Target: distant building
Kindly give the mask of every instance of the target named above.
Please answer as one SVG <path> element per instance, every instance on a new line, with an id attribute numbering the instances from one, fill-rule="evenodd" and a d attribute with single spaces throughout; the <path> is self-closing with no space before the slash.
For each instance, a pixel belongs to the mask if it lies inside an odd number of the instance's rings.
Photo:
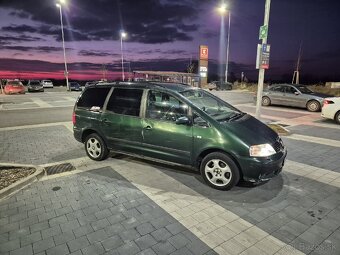
<path id="1" fill-rule="evenodd" d="M 173 82 L 187 84 L 194 87 L 198 87 L 199 83 L 199 75 L 197 74 L 180 72 L 166 71 L 133 71 L 134 75 L 134 80 L 137 81 L 143 80 L 146 81 L 150 81 L 169 82 Z"/>

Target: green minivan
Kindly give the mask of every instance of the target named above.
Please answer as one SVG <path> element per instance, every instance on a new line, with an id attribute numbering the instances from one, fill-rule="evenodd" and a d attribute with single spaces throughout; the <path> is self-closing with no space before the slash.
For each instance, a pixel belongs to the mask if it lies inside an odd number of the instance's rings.
<path id="1" fill-rule="evenodd" d="M 188 166 L 199 171 L 207 184 L 214 188 L 222 190 L 228 190 L 238 183 L 241 179 L 249 182 L 258 183 L 268 180 L 280 173 L 284 164 L 287 152 L 282 140 L 272 129 L 253 117 L 237 109 L 219 98 L 204 90 L 177 83 L 143 82 L 119 82 L 87 86 L 77 100 L 72 117 L 74 134 L 75 139 L 84 144 L 87 155 L 92 159 L 99 161 L 108 157 L 110 150 L 116 152 L 174 165 Z"/>

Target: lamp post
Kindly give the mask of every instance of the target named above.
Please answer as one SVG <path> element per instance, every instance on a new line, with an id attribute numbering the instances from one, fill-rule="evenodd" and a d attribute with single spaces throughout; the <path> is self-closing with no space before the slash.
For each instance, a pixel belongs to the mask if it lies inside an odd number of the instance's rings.
<path id="1" fill-rule="evenodd" d="M 63 22 L 62 15 L 62 4 L 65 4 L 65 0 L 60 0 L 58 1 L 60 2 L 55 5 L 59 8 L 60 18 L 61 27 L 62 39 L 63 50 L 64 60 L 65 71 L 64 73 L 66 81 L 67 91 L 70 91 L 68 77 L 68 73 L 66 57 L 65 43 L 64 38 Z"/>
<path id="2" fill-rule="evenodd" d="M 124 63 L 123 48 L 123 40 L 127 35 L 127 33 L 123 31 L 121 31 L 120 35 L 121 51 L 121 60 L 122 74 L 122 78 L 123 82 L 125 80 L 124 67 Z"/>
<path id="3" fill-rule="evenodd" d="M 231 14 L 229 10 L 227 10 L 227 6 L 224 2 L 218 9 L 219 13 L 223 16 L 224 15 L 228 12 L 228 32 L 227 41 L 226 58 L 226 62 L 225 79 L 226 84 L 228 81 L 228 73 L 229 57 L 229 53 L 230 37 L 231 19 Z"/>

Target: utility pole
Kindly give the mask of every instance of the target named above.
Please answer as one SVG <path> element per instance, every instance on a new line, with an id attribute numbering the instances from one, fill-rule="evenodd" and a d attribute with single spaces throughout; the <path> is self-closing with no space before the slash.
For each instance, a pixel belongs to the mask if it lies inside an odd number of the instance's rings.
<path id="1" fill-rule="evenodd" d="M 296 66 L 296 71 L 294 71 L 292 80 L 292 84 L 294 84 L 294 80 L 295 80 L 295 84 L 299 84 L 299 77 L 300 63 L 302 52 L 302 43 L 301 41 L 300 46 L 299 53 Z"/>
<path id="2" fill-rule="evenodd" d="M 260 119 L 261 113 L 262 99 L 263 89 L 264 77 L 265 73 L 265 69 L 260 66 L 259 70 L 258 87 L 257 95 L 256 112 L 256 118 Z M 268 33 L 269 28 L 269 24 L 270 6 L 271 0 L 266 0 L 265 7 L 264 26 L 262 27 L 266 27 Z M 262 38 L 262 46 L 265 44 L 267 44 L 267 35 Z"/>

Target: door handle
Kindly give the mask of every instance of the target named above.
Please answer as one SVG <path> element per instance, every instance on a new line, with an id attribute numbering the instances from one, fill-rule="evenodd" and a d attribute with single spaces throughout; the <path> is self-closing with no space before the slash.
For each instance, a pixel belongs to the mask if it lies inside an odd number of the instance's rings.
<path id="1" fill-rule="evenodd" d="M 148 125 L 149 126 L 144 127 L 144 129 L 148 130 L 152 130 L 152 127 Z"/>
<path id="2" fill-rule="evenodd" d="M 105 118 L 101 120 L 102 123 L 107 124 L 109 123 L 108 119 Z"/>

